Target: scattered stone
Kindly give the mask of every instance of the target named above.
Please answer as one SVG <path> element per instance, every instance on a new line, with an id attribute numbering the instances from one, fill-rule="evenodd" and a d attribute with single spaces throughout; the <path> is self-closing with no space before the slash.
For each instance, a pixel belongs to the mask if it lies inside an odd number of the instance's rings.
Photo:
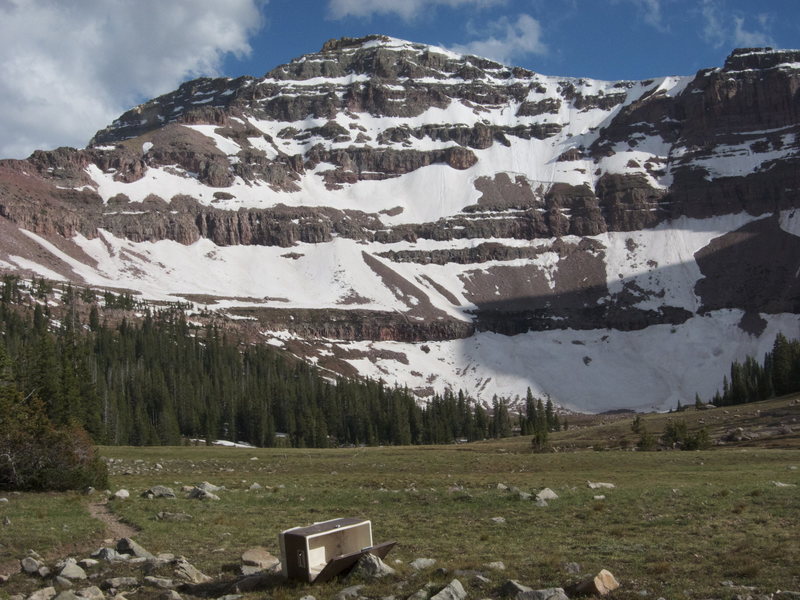
<path id="1" fill-rule="evenodd" d="M 256 567 L 261 570 L 271 569 L 280 563 L 280 560 L 269 552 L 265 547 L 254 547 L 245 551 L 241 556 L 241 560 L 244 565 Z"/>
<path id="2" fill-rule="evenodd" d="M 576 562 L 569 562 L 565 563 L 563 567 L 565 572 L 569 574 L 574 575 L 580 574 L 581 570 L 580 564 Z"/>
<path id="3" fill-rule="evenodd" d="M 359 577 L 371 579 L 375 579 L 396 574 L 396 570 L 385 564 L 378 556 L 368 553 L 360 557 L 358 561 L 348 576 L 349 577 Z"/>
<path id="4" fill-rule="evenodd" d="M 145 576 L 143 579 L 143 583 L 148 586 L 167 590 L 175 588 L 177 585 L 174 580 L 169 578 L 153 576 Z"/>
<path id="5" fill-rule="evenodd" d="M 476 574 L 478 575 L 474 575 L 470 582 L 473 587 L 483 587 L 487 586 L 491 583 L 490 579 L 480 574 Z"/>
<path id="6" fill-rule="evenodd" d="M 125 499 L 129 498 L 130 494 L 128 490 L 126 489 L 119 489 L 113 494 L 112 499 L 124 500 Z"/>
<path id="7" fill-rule="evenodd" d="M 99 561 L 91 558 L 85 558 L 78 561 L 78 565 L 85 569 L 88 569 L 95 566 L 99 564 Z"/>
<path id="8" fill-rule="evenodd" d="M 209 492 L 216 492 L 225 488 L 218 486 L 205 481 L 195 486 L 195 487 L 204 491 Z"/>
<path id="9" fill-rule="evenodd" d="M 502 491 L 506 491 L 509 489 L 506 485 L 502 483 L 498 483 L 496 487 L 497 490 Z"/>
<path id="10" fill-rule="evenodd" d="M 488 569 L 498 571 L 504 571 L 506 568 L 505 564 L 501 561 L 495 561 L 493 562 L 488 563 L 484 566 Z"/>
<path id="11" fill-rule="evenodd" d="M 603 596 L 618 588 L 620 584 L 609 571 L 602 569 L 596 576 L 585 579 L 569 588 L 568 592 L 573 593 L 591 595 L 599 595 Z"/>
<path id="12" fill-rule="evenodd" d="M 419 590 L 407 598 L 407 600 L 428 600 L 428 588 L 424 588 Z"/>
<path id="13" fill-rule="evenodd" d="M 467 598 L 467 593 L 458 579 L 453 579 L 448 585 L 439 592 L 433 596 L 432 596 L 430 600 L 463 600 Z"/>
<path id="14" fill-rule="evenodd" d="M 179 557 L 174 562 L 175 567 L 174 572 L 175 577 L 183 581 L 195 584 L 205 583 L 211 581 L 211 578 L 200 571 L 190 563 L 184 557 Z"/>
<path id="15" fill-rule="evenodd" d="M 37 590 L 30 595 L 27 600 L 49 600 L 55 597 L 57 592 L 54 587 L 50 586 L 42 589 Z"/>
<path id="16" fill-rule="evenodd" d="M 586 483 L 590 489 L 614 489 L 615 487 L 614 483 L 596 482 L 592 482 L 590 481 Z"/>
<path id="17" fill-rule="evenodd" d="M 34 575 L 38 574 L 38 570 L 43 565 L 39 561 L 32 557 L 28 556 L 20 560 L 21 568 L 23 572 L 29 575 Z"/>
<path id="18" fill-rule="evenodd" d="M 364 585 L 354 585 L 343 589 L 335 596 L 335 600 L 349 600 L 354 599 L 359 597 L 361 589 L 363 589 Z"/>
<path id="19" fill-rule="evenodd" d="M 54 600 L 77 600 L 78 596 L 71 590 L 63 590 L 57 594 L 54 598 Z"/>
<path id="20" fill-rule="evenodd" d="M 177 591 L 173 590 L 168 590 L 159 596 L 159 600 L 182 600 L 181 595 Z"/>
<path id="21" fill-rule="evenodd" d="M 263 488 L 260 484 L 256 483 L 252 483 L 249 487 L 248 489 L 251 491 L 254 491 L 263 489 Z"/>
<path id="22" fill-rule="evenodd" d="M 533 590 L 516 595 L 516 600 L 569 600 L 563 588 L 547 588 L 545 589 Z"/>
<path id="23" fill-rule="evenodd" d="M 65 578 L 58 575 L 54 578 L 54 582 L 57 588 L 61 590 L 65 590 L 73 588 L 74 586 L 73 582 L 66 578 Z"/>
<path id="24" fill-rule="evenodd" d="M 772 481 L 771 483 L 775 486 L 781 488 L 798 487 L 794 484 L 791 484 L 785 483 L 778 481 Z"/>
<path id="25" fill-rule="evenodd" d="M 490 520 L 496 524 L 504 524 L 506 523 L 506 519 L 501 516 L 497 516 L 499 517 L 494 517 Z"/>
<path id="26" fill-rule="evenodd" d="M 124 588 L 130 588 L 138 586 L 139 582 L 137 578 L 133 577 L 116 577 L 105 580 L 104 587 L 109 588 L 117 589 Z"/>
<path id="27" fill-rule="evenodd" d="M 82 580 L 87 578 L 87 575 L 83 568 L 80 567 L 77 563 L 73 562 L 67 562 L 60 572 L 59 575 L 64 578 L 72 580 L 78 579 Z"/>
<path id="28" fill-rule="evenodd" d="M 539 492 L 536 496 L 537 499 L 550 500 L 555 500 L 560 497 L 551 489 L 549 488 L 545 488 Z"/>
<path id="29" fill-rule="evenodd" d="M 149 498 L 162 498 L 175 499 L 176 496 L 172 488 L 160 485 L 157 485 L 150 488 L 141 494 L 142 497 Z"/>
<path id="30" fill-rule="evenodd" d="M 413 570 L 419 571 L 433 567 L 436 563 L 435 559 L 425 558 L 417 558 L 409 563 L 409 565 Z"/>
<path id="31" fill-rule="evenodd" d="M 535 503 L 537 507 L 541 507 L 543 508 L 548 506 L 548 502 L 544 499 L 536 497 L 538 498 L 535 499 Z"/>
<path id="32" fill-rule="evenodd" d="M 112 548 L 108 548 L 104 547 L 99 549 L 90 556 L 99 560 L 104 560 L 108 562 L 125 561 L 129 559 L 128 555 L 121 554 Z"/>
<path id="33" fill-rule="evenodd" d="M 130 538 L 123 538 L 118 541 L 116 549 L 118 553 L 131 555 L 138 558 L 153 559 L 156 557 Z"/>
<path id="34" fill-rule="evenodd" d="M 299 599 L 302 600 L 316 600 L 316 598 L 314 596 L 310 595 L 306 595 Z"/>
<path id="35" fill-rule="evenodd" d="M 532 496 L 533 495 L 527 492 L 519 491 L 518 494 L 519 498 L 524 501 L 531 500 Z"/>
<path id="36" fill-rule="evenodd" d="M 8 498 L 4 497 L 0 497 L 0 503 L 7 503 L 9 502 Z"/>
<path id="37" fill-rule="evenodd" d="M 508 580 L 501 586 L 501 594 L 507 597 L 516 598 L 518 594 L 526 592 L 532 592 L 533 589 L 520 583 L 516 580 Z"/>
<path id="38" fill-rule="evenodd" d="M 11 520 L 8 516 L 4 516 L 3 521 L 3 525 L 6 526 L 10 526 L 11 524 Z"/>
<path id="39" fill-rule="evenodd" d="M 186 497 L 190 499 L 209 500 L 220 500 L 220 497 L 213 493 L 209 491 L 204 490 L 198 487 L 193 487 Z"/>
<path id="40" fill-rule="evenodd" d="M 593 496 L 593 499 L 598 501 L 602 501 L 606 499 L 606 496 L 604 495 L 597 495 Z"/>
<path id="41" fill-rule="evenodd" d="M 79 597 L 88 600 L 104 600 L 105 596 L 101 589 L 96 586 L 89 586 L 78 591 L 77 593 Z"/>
<path id="42" fill-rule="evenodd" d="M 50 569 L 45 565 L 42 565 L 38 570 L 38 575 L 42 578 L 47 578 L 51 573 Z"/>
<path id="43" fill-rule="evenodd" d="M 190 521 L 194 518 L 192 515 L 185 513 L 175 513 L 171 512 L 161 511 L 156 514 L 156 520 L 166 521 L 173 522 L 183 522 Z"/>

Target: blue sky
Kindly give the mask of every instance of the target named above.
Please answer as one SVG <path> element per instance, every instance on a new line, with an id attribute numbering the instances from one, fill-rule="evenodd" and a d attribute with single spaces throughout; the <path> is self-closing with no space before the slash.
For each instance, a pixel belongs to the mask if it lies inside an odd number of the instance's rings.
<path id="1" fill-rule="evenodd" d="M 317 51 L 327 39 L 378 33 L 488 57 L 550 75 L 585 77 L 615 80 L 691 74 L 701 68 L 719 66 L 733 48 L 743 46 L 800 47 L 800 0 L 167 0 L 0 0 L 0 157 L 25 158 L 35 149 L 50 149 L 62 145 L 85 147 L 92 135 L 132 106 L 175 89 L 182 81 L 201 76 L 259 75 L 302 54 Z"/>
<path id="2" fill-rule="evenodd" d="M 271 0 L 262 6 L 263 26 L 251 40 L 252 54 L 244 60 L 229 56 L 224 65 L 226 75 L 259 74 L 304 53 L 317 51 L 325 40 L 336 37 L 381 33 L 404 39 L 481 53 L 495 52 L 494 58 L 550 75 L 581 76 L 603 79 L 642 79 L 655 76 L 692 74 L 701 68 L 721 65 L 732 48 L 747 45 L 769 45 L 788 48 L 800 47 L 800 0 L 523 0 L 379 0 Z"/>

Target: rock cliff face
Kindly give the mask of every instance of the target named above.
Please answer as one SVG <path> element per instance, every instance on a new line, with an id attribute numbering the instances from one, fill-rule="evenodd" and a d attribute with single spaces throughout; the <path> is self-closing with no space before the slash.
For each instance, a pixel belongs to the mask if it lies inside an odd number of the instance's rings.
<path id="1" fill-rule="evenodd" d="M 605 394 L 607 407 L 665 406 L 681 395 L 714 390 L 730 360 L 761 349 L 777 329 L 797 329 L 800 208 L 800 50 L 736 49 L 722 65 L 690 75 L 624 83 L 552 77 L 433 47 L 380 36 L 328 41 L 318 53 L 302 56 L 259 77 L 199 79 L 128 111 L 93 137 L 86 149 L 39 150 L 25 161 L 0 160 L 0 269 L 70 279 L 86 285 L 132 289 L 153 300 L 183 299 L 252 324 L 269 337 L 319 361 L 329 360 L 370 376 L 391 378 L 420 390 L 463 386 L 479 397 L 524 391 L 525 383 L 567 405 L 588 408 L 581 394 Z M 630 353 L 621 338 L 636 346 L 657 339 L 669 356 L 683 343 L 679 358 L 636 366 L 646 351 Z M 631 384 L 621 393 L 610 382 L 637 371 L 651 386 L 643 390 Z M 587 384 L 565 383 L 571 360 L 583 370 Z M 696 332 L 702 330 L 724 349 L 710 353 Z M 636 399 L 659 383 L 665 391 L 648 400 Z"/>

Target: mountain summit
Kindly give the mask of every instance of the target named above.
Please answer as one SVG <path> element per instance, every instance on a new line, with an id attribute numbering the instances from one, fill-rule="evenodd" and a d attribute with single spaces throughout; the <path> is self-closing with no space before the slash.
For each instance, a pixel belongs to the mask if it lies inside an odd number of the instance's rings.
<path id="1" fill-rule="evenodd" d="M 132 109 L 95 135 L 87 148 L 35 153 L 25 161 L 0 162 L 0 268 L 101 287 L 132 289 L 151 300 L 178 300 L 231 317 L 263 339 L 337 372 L 366 375 L 409 386 L 422 397 L 446 387 L 462 388 L 480 399 L 525 393 L 527 386 L 565 406 L 585 410 L 667 408 L 715 392 L 733 360 L 768 350 L 777 331 L 800 337 L 800 213 L 800 50 L 736 49 L 722 65 L 690 76 L 614 82 L 548 76 L 434 47 L 377 35 L 328 41 L 318 53 L 302 56 L 260 77 L 199 79 Z"/>

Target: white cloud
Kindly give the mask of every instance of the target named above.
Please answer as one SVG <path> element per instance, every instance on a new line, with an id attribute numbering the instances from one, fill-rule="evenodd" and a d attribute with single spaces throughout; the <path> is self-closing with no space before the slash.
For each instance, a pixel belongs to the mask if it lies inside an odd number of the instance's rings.
<path id="1" fill-rule="evenodd" d="M 396 15 L 407 21 L 415 19 L 436 6 L 445 6 L 453 8 L 465 6 L 472 6 L 478 8 L 484 8 L 500 4 L 504 4 L 506 0 L 328 0 L 328 11 L 331 18 L 338 19 L 349 17 L 359 17 L 366 18 L 376 15 Z"/>
<path id="2" fill-rule="evenodd" d="M 489 33 L 488 37 L 463 44 L 451 46 L 450 49 L 457 52 L 476 55 L 492 59 L 505 64 L 511 64 L 514 59 L 532 54 L 544 55 L 549 51 L 542 39 L 542 32 L 540 23 L 529 15 L 521 13 L 514 22 L 507 17 L 485 24 L 484 29 Z"/>
<path id="3" fill-rule="evenodd" d="M 773 16 L 767 13 L 754 15 L 756 23 L 749 29 L 746 24 L 746 17 L 728 10 L 724 0 L 703 0 L 700 11 L 703 18 L 703 39 L 714 47 L 719 48 L 725 45 L 730 45 L 736 47 L 777 46 L 769 30 L 774 21 Z"/>
<path id="4" fill-rule="evenodd" d="M 260 0 L 138 0 L 134 2 L 127 0 L 0 0 L 0 121 L 0 157 L 25 157 L 35 148 L 52 148 L 59 145 L 84 146 L 94 133 L 137 102 L 172 90 L 185 78 L 217 74 L 225 54 L 247 55 L 250 51 L 248 39 L 261 25 Z"/>

